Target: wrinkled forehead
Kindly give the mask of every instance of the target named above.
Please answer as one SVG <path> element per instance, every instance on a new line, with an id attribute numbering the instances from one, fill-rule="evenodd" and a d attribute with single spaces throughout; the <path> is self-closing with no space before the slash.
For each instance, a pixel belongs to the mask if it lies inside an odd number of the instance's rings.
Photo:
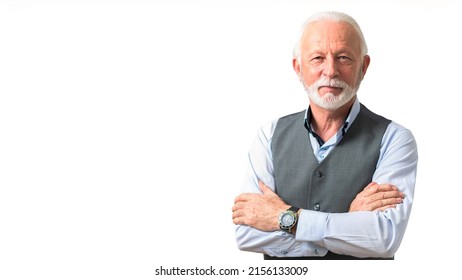
<path id="1" fill-rule="evenodd" d="M 327 20 L 323 20 L 319 21 L 315 21 L 308 24 L 304 29 L 301 41 L 301 49 L 302 53 L 305 51 L 311 51 L 314 49 L 330 49 L 333 47 L 345 48 L 355 52 L 361 52 L 361 47 L 360 38 L 356 31 L 349 23 Z"/>

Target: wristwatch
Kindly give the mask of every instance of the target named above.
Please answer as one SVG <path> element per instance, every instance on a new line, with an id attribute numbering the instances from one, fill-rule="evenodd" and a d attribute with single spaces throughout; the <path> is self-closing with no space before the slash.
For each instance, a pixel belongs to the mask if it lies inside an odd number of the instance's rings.
<path id="1" fill-rule="evenodd" d="M 291 229 L 296 225 L 298 217 L 297 213 L 300 208 L 293 206 L 287 210 L 283 212 L 279 215 L 279 225 L 281 230 L 287 232 L 287 233 L 291 233 Z"/>

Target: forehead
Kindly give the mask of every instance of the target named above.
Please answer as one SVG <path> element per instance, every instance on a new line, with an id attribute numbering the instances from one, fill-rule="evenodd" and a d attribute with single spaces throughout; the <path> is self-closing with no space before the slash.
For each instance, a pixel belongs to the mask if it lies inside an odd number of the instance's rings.
<path id="1" fill-rule="evenodd" d="M 336 49 L 345 49 L 351 51 L 356 51 L 360 52 L 360 38 L 356 31 L 349 23 L 324 20 L 309 23 L 304 30 L 301 42 L 301 48 L 302 52 L 307 51 L 332 51 Z"/>

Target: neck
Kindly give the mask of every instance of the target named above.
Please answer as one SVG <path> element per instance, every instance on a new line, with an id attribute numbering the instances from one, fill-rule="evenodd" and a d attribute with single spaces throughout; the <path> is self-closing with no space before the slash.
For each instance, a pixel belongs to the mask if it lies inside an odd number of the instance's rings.
<path id="1" fill-rule="evenodd" d="M 323 141 L 326 141 L 336 134 L 339 129 L 343 126 L 352 106 L 356 99 L 355 97 L 347 103 L 341 107 L 335 110 L 327 110 L 316 105 L 310 102 L 311 114 L 312 112 L 311 120 L 311 124 L 315 132 L 320 136 Z"/>

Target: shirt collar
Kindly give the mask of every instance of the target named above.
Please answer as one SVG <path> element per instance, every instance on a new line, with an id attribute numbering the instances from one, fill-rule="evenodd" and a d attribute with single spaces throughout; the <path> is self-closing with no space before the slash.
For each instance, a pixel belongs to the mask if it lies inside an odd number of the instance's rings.
<path id="1" fill-rule="evenodd" d="M 342 132 L 342 136 L 346 133 L 351 126 L 351 125 L 354 121 L 359 113 L 360 109 L 360 103 L 358 98 L 356 96 L 356 98 L 344 123 L 343 127 L 341 128 Z M 315 137 L 321 146 L 325 143 L 324 142 L 312 129 L 311 124 L 311 119 L 312 115 L 310 106 L 306 109 L 305 114 L 305 118 L 304 125 L 308 132 Z"/>

